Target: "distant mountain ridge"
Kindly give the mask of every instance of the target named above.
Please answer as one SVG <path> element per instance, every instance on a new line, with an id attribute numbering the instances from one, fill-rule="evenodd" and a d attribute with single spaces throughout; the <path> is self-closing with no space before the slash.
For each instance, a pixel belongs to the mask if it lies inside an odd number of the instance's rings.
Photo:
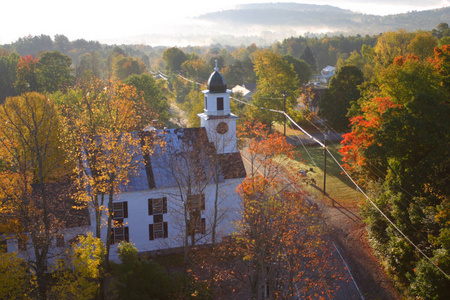
<path id="1" fill-rule="evenodd" d="M 405 29 L 409 31 L 424 30 L 430 30 L 436 27 L 441 22 L 449 22 L 450 18 L 450 7 L 424 11 L 415 11 L 402 14 L 380 16 L 365 14 L 343 9 L 328 5 L 301 4 L 295 3 L 265 3 L 263 4 L 249 4 L 241 5 L 234 9 L 205 14 L 198 17 L 200 20 L 223 24 L 237 28 L 243 26 L 256 26 L 265 27 L 269 30 L 274 27 L 303 28 L 312 32 L 314 28 L 327 28 L 332 32 L 341 32 L 351 34 L 376 34 L 387 31 L 394 31 L 400 29 Z"/>

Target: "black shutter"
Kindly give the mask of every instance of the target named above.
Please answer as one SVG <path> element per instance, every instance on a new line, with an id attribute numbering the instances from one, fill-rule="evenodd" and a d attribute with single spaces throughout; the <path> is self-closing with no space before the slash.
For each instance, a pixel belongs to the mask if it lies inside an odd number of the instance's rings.
<path id="1" fill-rule="evenodd" d="M 123 204 L 123 218 L 128 218 L 128 208 L 127 201 L 124 201 Z"/>
<path id="2" fill-rule="evenodd" d="M 127 226 L 128 227 L 124 227 L 124 237 L 126 242 L 129 242 L 129 227 Z"/>
<path id="3" fill-rule="evenodd" d="M 168 222 L 164 222 L 163 224 L 164 228 L 164 238 L 168 238 Z"/>
<path id="4" fill-rule="evenodd" d="M 201 210 L 205 210 L 205 195 L 203 194 L 201 194 Z"/>
<path id="5" fill-rule="evenodd" d="M 167 197 L 163 197 L 163 213 L 167 213 Z"/>
<path id="6" fill-rule="evenodd" d="M 153 199 L 148 199 L 148 213 L 149 215 L 153 215 Z"/>
<path id="7" fill-rule="evenodd" d="M 206 223 L 205 218 L 202 218 L 201 221 L 201 234 L 206 234 Z"/>
<path id="8" fill-rule="evenodd" d="M 114 243 L 114 228 L 111 228 L 111 230 L 110 235 L 111 233 L 110 244 L 113 245 Z"/>
<path id="9" fill-rule="evenodd" d="M 154 240 L 153 228 L 153 224 L 149 224 L 149 240 Z"/>

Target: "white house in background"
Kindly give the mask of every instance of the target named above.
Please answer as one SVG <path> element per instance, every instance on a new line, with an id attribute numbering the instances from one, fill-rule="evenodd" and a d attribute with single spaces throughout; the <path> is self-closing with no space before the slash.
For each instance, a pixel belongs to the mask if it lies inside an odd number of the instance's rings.
<path id="1" fill-rule="evenodd" d="M 205 111 L 199 115 L 201 122 L 201 128 L 154 130 L 142 132 L 136 138 L 160 139 L 165 142 L 163 147 L 156 145 L 151 155 L 141 150 L 138 157 L 139 165 L 138 174 L 131 177 L 128 185 L 122 187 L 123 192 L 114 197 L 113 208 L 115 225 L 112 229 L 112 241 L 110 259 L 117 260 L 117 244 L 124 240 L 134 243 L 139 252 L 161 252 L 165 250 L 182 247 L 194 240 L 196 245 L 210 243 L 215 209 L 216 189 L 218 198 L 217 213 L 219 220 L 216 232 L 216 239 L 219 243 L 223 237 L 230 235 L 234 230 L 235 222 L 240 218 L 241 206 L 236 189 L 246 175 L 242 159 L 236 145 L 236 116 L 230 112 L 230 92 L 227 88 L 225 80 L 216 68 L 208 80 L 208 89 L 203 92 L 205 96 Z M 102 237 L 106 236 L 106 226 L 103 226 Z M 94 215 L 91 213 L 91 224 L 95 224 Z M 102 224 L 106 224 L 106 217 Z"/>
<path id="2" fill-rule="evenodd" d="M 335 74 L 335 70 L 336 68 L 332 66 L 328 66 L 321 70 L 321 72 L 320 81 L 324 83 L 329 83 L 329 81 Z"/>
<path id="3" fill-rule="evenodd" d="M 249 101 L 252 100 L 252 96 L 256 87 L 251 86 L 250 88 L 251 84 L 244 84 L 241 86 L 242 85 L 237 85 L 231 89 L 232 93 L 236 94 L 238 93 L 242 95 L 243 97 Z"/>

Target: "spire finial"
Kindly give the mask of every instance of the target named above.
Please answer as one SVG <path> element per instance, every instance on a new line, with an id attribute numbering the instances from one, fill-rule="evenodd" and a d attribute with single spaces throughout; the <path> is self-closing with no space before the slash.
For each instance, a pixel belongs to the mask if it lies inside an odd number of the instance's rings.
<path id="1" fill-rule="evenodd" d="M 218 71 L 219 71 L 218 66 L 218 62 L 219 61 L 215 60 L 215 69 L 213 70 Z"/>

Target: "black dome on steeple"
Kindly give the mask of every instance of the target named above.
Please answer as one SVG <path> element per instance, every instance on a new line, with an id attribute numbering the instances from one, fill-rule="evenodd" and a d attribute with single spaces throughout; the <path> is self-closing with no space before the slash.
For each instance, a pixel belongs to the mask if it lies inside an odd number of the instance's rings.
<path id="1" fill-rule="evenodd" d="M 211 75 L 208 80 L 207 87 L 210 93 L 225 93 L 227 89 L 227 85 L 225 80 L 224 78 L 218 71 L 217 64 L 217 60 L 216 62 L 216 66 L 215 70 Z"/>

